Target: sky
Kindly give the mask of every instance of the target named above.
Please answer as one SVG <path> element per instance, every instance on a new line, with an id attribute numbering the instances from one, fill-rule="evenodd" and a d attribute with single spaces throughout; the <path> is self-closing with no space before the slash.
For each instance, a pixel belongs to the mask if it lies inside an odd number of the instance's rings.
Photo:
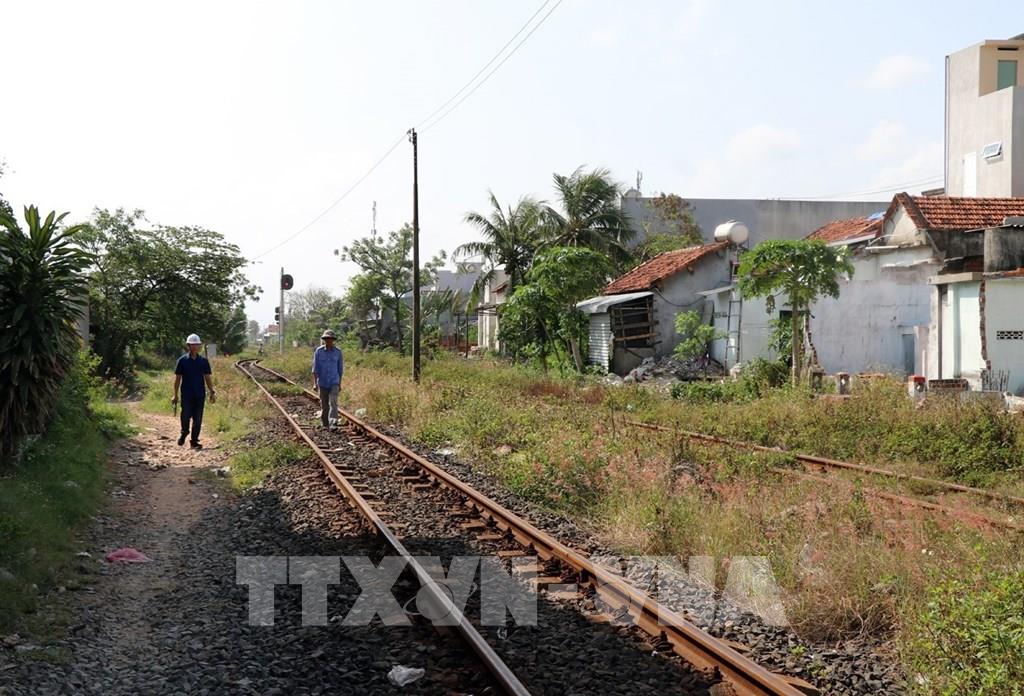
<path id="1" fill-rule="evenodd" d="M 0 161 L 7 163 L 0 190 L 18 211 L 25 205 L 70 212 L 69 221 L 87 221 L 94 208 L 142 209 L 152 224 L 200 226 L 222 232 L 251 262 L 246 274 L 265 291 L 246 311 L 265 326 L 272 319 L 281 267 L 294 276 L 297 290 L 316 284 L 340 294 L 357 268 L 332 252 L 370 233 L 374 201 L 379 232 L 387 232 L 412 219 L 412 148 L 403 134 L 413 126 L 419 133 L 421 256 L 427 258 L 477 237 L 462 217 L 470 210 L 486 211 L 489 188 L 506 205 L 527 194 L 550 200 L 552 173 L 568 174 L 581 165 L 608 168 L 624 186 L 635 186 L 639 170 L 644 195 L 665 192 L 691 197 L 888 199 L 898 189 L 913 192 L 942 185 L 944 56 L 969 45 L 1024 32 L 1024 6 L 1002 0 L 838 3 L 814 1 L 610 0 L 454 0 L 259 2 L 0 2 L 4 40 L 0 41 Z M 525 29 L 469 89 L 458 92 L 525 25 Z"/>

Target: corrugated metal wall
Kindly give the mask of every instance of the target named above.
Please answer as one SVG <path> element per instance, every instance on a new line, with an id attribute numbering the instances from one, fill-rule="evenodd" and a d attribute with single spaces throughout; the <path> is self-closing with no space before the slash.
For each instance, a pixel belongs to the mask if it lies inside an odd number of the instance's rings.
<path id="1" fill-rule="evenodd" d="M 612 337 L 610 317 L 609 313 L 599 313 L 590 315 L 589 346 L 588 357 L 591 364 L 600 365 L 606 370 L 610 367 Z"/>

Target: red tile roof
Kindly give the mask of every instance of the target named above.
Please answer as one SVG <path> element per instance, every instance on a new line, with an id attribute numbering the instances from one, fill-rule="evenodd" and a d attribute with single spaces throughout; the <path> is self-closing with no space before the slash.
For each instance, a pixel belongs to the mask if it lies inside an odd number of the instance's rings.
<path id="1" fill-rule="evenodd" d="M 877 237 L 881 232 L 883 221 L 883 215 L 873 215 L 832 221 L 816 230 L 806 238 L 810 240 L 820 240 L 827 243 L 831 243 L 868 236 Z"/>
<path id="2" fill-rule="evenodd" d="M 715 242 L 666 252 L 637 266 L 611 283 L 601 292 L 605 295 L 614 295 L 648 290 L 659 281 L 690 267 L 705 257 L 728 246 L 728 242 Z"/>
<path id="3" fill-rule="evenodd" d="M 982 198 L 931 196 L 911 196 L 905 193 L 900 193 L 895 196 L 886 217 L 898 203 L 903 207 L 919 229 L 932 230 L 958 230 L 962 231 L 1001 226 L 1005 217 L 1024 216 L 1024 198 Z"/>

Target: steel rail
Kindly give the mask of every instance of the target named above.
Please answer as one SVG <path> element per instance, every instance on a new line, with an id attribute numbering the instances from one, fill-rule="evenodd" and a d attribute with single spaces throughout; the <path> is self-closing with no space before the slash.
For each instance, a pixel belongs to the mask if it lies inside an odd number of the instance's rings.
<path id="1" fill-rule="evenodd" d="M 514 673 L 452 602 L 432 577 L 410 553 L 369 504 L 359 493 L 279 402 L 242 364 L 259 361 L 239 361 L 234 364 L 242 373 L 247 375 L 287 421 L 296 433 L 314 452 L 335 485 L 386 542 L 413 570 L 421 586 L 427 589 L 433 601 L 457 622 L 454 628 L 476 654 L 505 692 L 513 696 L 531 696 L 529 692 Z"/>
<path id="2" fill-rule="evenodd" d="M 434 478 L 468 498 L 479 510 L 512 535 L 524 547 L 531 548 L 543 559 L 555 558 L 577 572 L 581 582 L 589 584 L 610 606 L 627 609 L 639 627 L 652 636 L 664 636 L 672 644 L 674 651 L 698 670 L 719 674 L 738 696 L 755 695 L 798 696 L 819 693 L 814 686 L 800 679 L 774 673 L 741 654 L 724 642 L 712 636 L 609 570 L 595 563 L 577 551 L 567 546 L 394 439 L 379 431 L 346 410 L 338 409 L 346 420 L 372 438 L 386 445 L 419 466 Z M 284 375 L 261 365 L 256 367 L 288 383 L 299 386 Z M 320 401 L 312 391 L 300 387 L 308 398 Z"/>
<path id="3" fill-rule="evenodd" d="M 932 485 L 960 492 L 975 494 L 1024 506 L 1024 499 L 1002 493 L 868 466 L 797 453 L 777 447 L 772 447 L 668 427 L 663 425 L 630 420 L 623 420 L 626 425 L 654 431 L 680 435 L 692 440 L 702 441 L 736 448 L 791 456 L 798 461 L 816 467 L 820 470 L 828 468 L 850 470 L 885 477 Z M 972 511 L 950 507 L 912 497 L 891 493 L 874 488 L 863 488 L 864 492 L 879 498 L 944 514 L 953 517 L 968 518 L 987 525 L 1024 532 L 1024 526 Z M 768 467 L 774 473 L 805 478 L 852 488 L 851 482 L 835 478 L 815 475 L 781 467 Z"/>

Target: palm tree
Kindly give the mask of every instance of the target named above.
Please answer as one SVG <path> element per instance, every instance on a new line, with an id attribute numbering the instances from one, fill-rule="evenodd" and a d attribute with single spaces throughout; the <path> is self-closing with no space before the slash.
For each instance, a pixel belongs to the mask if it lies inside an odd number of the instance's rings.
<path id="1" fill-rule="evenodd" d="M 581 166 L 569 176 L 554 174 L 555 188 L 561 203 L 562 212 L 546 205 L 544 212 L 548 242 L 552 246 L 582 246 L 605 252 L 615 260 L 621 262 L 627 261 L 631 255 L 626 245 L 635 235 L 620 208 L 621 186 L 613 180 L 608 170 L 599 168 L 585 172 Z"/>
<path id="2" fill-rule="evenodd" d="M 544 203 L 527 196 L 521 197 L 513 208 L 503 209 L 493 193 L 488 191 L 491 208 L 489 215 L 471 211 L 465 215 L 464 220 L 478 229 L 483 237 L 482 241 L 469 242 L 456 248 L 453 255 L 456 259 L 479 255 L 485 259 L 487 269 L 476 282 L 469 305 L 477 304 L 482 288 L 492 281 L 497 266 L 503 266 L 508 278 L 508 290 L 506 296 L 511 296 L 514 289 L 522 284 L 526 273 L 532 265 L 534 256 L 540 244 L 543 219 Z"/>

